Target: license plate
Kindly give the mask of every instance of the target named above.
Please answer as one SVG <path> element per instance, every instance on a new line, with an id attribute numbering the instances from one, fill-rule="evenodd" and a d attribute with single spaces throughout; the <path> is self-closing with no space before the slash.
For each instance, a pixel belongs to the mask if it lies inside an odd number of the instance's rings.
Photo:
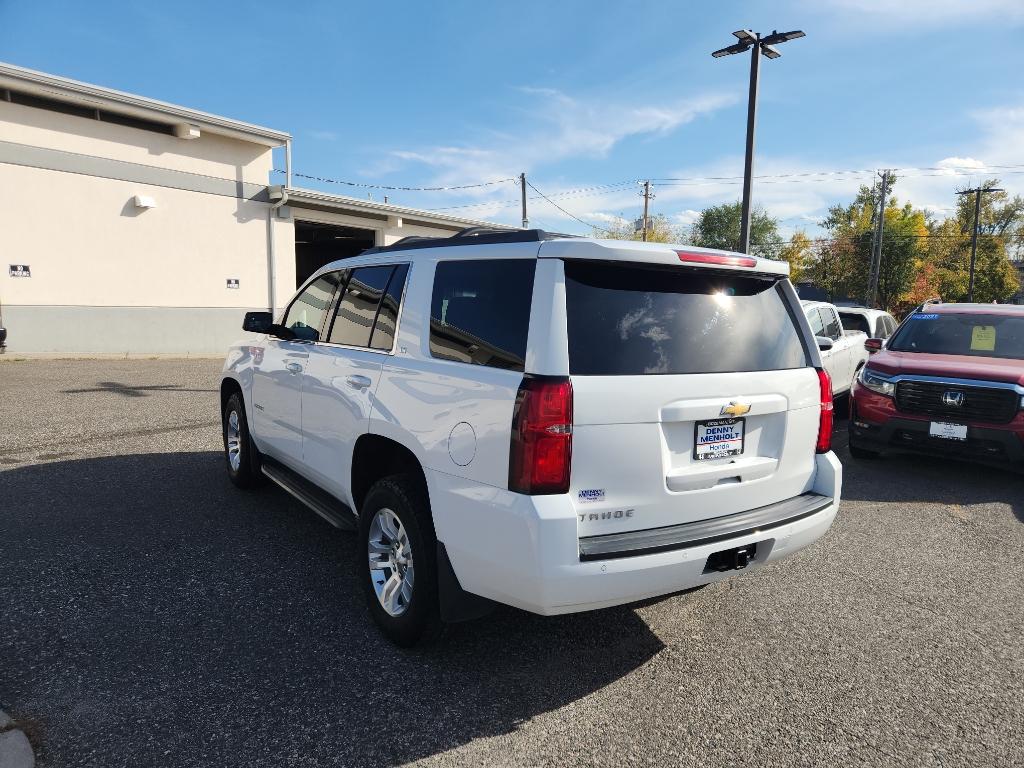
<path id="1" fill-rule="evenodd" d="M 964 425 L 940 422 L 930 422 L 929 436 L 952 440 L 963 441 L 967 441 L 967 426 Z"/>
<path id="2" fill-rule="evenodd" d="M 694 460 L 701 460 L 718 459 L 741 454 L 744 446 L 744 438 L 745 420 L 741 418 L 727 418 L 699 422 L 695 423 Z"/>

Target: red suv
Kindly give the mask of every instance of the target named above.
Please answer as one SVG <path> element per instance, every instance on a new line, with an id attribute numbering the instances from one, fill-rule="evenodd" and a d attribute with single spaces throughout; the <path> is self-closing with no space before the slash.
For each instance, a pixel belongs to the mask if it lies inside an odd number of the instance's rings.
<path id="1" fill-rule="evenodd" d="M 929 304 L 907 317 L 886 343 L 872 338 L 865 344 L 873 353 L 854 383 L 850 400 L 849 447 L 854 458 L 876 458 L 881 451 L 896 449 L 955 456 L 1024 470 L 1024 306 L 973 304 Z"/>

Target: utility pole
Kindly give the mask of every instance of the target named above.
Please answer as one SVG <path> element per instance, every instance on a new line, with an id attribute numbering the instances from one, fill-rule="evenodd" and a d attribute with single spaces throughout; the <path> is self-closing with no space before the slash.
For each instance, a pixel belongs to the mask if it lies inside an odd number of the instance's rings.
<path id="1" fill-rule="evenodd" d="M 643 194 L 644 200 L 642 226 L 642 241 L 646 242 L 648 235 L 648 219 L 649 203 L 651 195 L 650 192 L 650 181 L 647 179 L 644 183 L 644 189 Z"/>
<path id="2" fill-rule="evenodd" d="M 529 225 L 529 222 L 527 214 L 527 201 L 526 178 L 526 173 L 520 173 L 521 201 L 521 206 L 522 228 L 527 229 Z"/>
<path id="3" fill-rule="evenodd" d="M 805 36 L 804 32 L 797 30 L 781 33 L 775 31 L 764 37 L 749 30 L 740 30 L 733 33 L 739 42 L 710 54 L 716 58 L 751 51 L 750 77 L 748 99 L 746 142 L 740 242 L 738 251 L 748 254 L 750 245 L 752 187 L 757 98 L 759 86 L 759 72 L 760 54 L 772 60 L 781 56 L 775 45 Z"/>
<path id="4" fill-rule="evenodd" d="M 971 251 L 969 270 L 969 284 L 968 289 L 967 302 L 973 302 L 974 298 L 975 274 L 976 262 L 977 244 L 980 227 L 981 197 L 983 193 L 996 192 L 1001 192 L 1005 190 L 998 188 L 982 188 L 964 190 L 957 193 L 959 195 L 975 194 L 975 199 L 974 216 L 972 232 Z"/>
<path id="5" fill-rule="evenodd" d="M 877 298 L 877 292 L 880 275 L 884 229 L 884 215 L 890 175 L 888 170 L 884 170 L 881 175 L 880 200 L 876 212 L 876 218 L 871 261 L 869 271 L 868 291 L 866 299 L 866 306 L 874 308 Z"/>

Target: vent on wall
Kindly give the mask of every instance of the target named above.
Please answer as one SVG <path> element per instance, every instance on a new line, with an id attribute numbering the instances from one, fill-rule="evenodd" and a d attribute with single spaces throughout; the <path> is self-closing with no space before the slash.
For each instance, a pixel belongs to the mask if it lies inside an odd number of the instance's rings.
<path id="1" fill-rule="evenodd" d="M 175 135 L 174 126 L 76 104 L 11 90 L 2 90 L 0 94 L 0 98 L 8 102 L 49 111 L 110 123 L 167 135 Z"/>

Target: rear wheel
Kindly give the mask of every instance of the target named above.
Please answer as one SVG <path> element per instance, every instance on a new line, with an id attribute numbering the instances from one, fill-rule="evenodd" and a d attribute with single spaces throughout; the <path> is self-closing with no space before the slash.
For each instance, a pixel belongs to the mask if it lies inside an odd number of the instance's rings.
<path id="1" fill-rule="evenodd" d="M 389 639 L 401 646 L 412 646 L 425 637 L 433 635 L 440 627 L 437 587 L 436 540 L 428 502 L 421 485 L 407 475 L 397 475 L 380 480 L 374 484 L 367 494 L 360 517 L 360 574 L 363 581 L 369 610 L 376 624 Z"/>
<path id="2" fill-rule="evenodd" d="M 236 486 L 247 489 L 259 485 L 262 480 L 258 453 L 250 437 L 242 395 L 236 392 L 227 401 L 222 417 L 222 427 L 225 456 L 229 477 Z"/>

